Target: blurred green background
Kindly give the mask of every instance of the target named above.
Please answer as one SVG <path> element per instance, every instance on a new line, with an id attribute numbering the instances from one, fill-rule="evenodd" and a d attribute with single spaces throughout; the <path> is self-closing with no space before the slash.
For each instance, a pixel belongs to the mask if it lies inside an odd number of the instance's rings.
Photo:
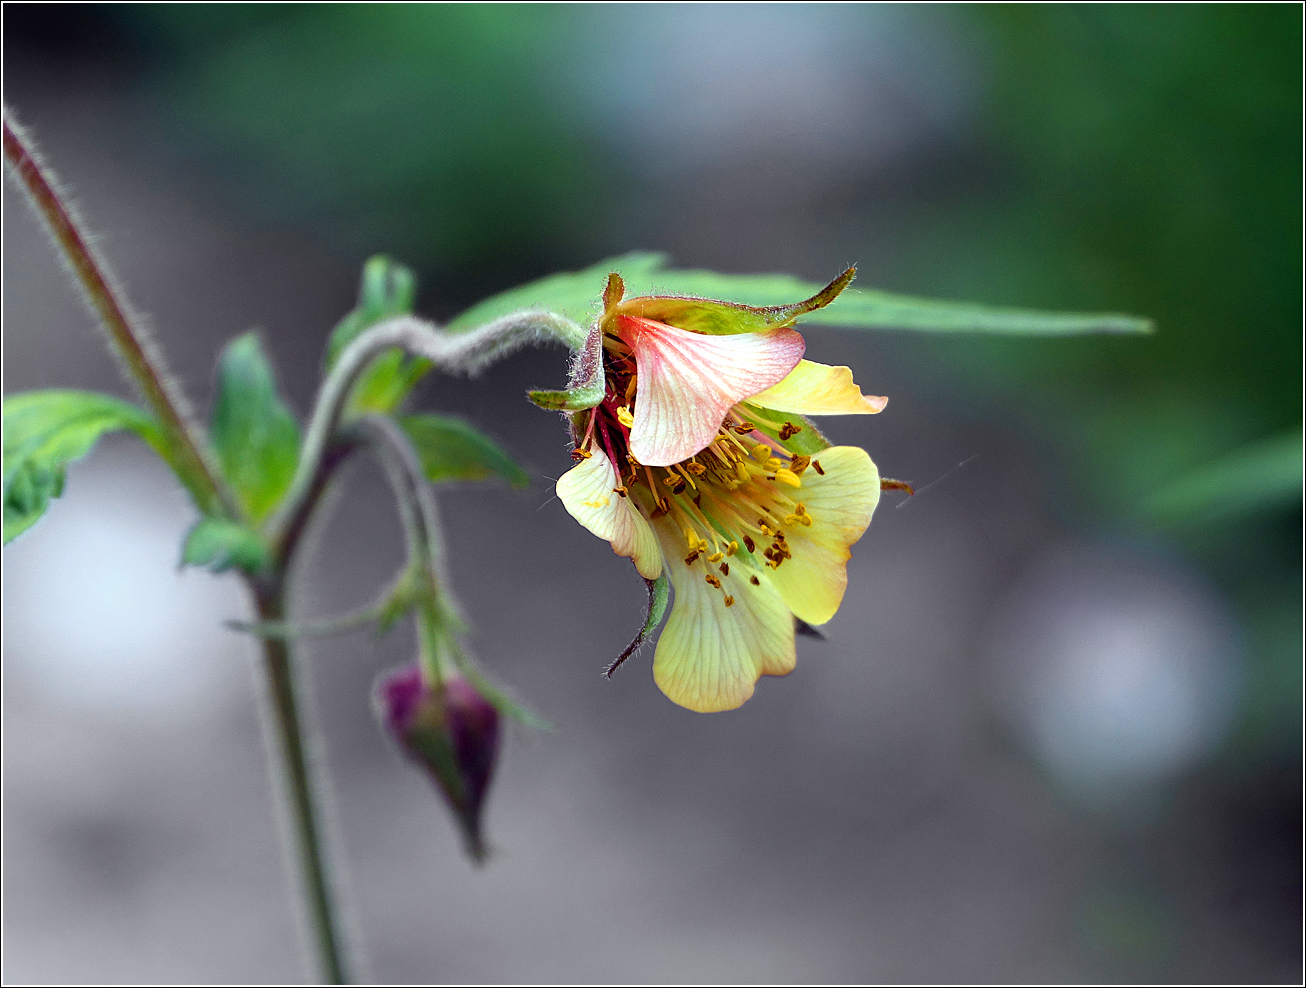
<path id="1" fill-rule="evenodd" d="M 1102 545 L 1127 546 L 1198 570 L 1236 614 L 1241 682 L 1235 726 L 1197 768 L 1138 802 L 1161 823 L 1146 833 L 1072 814 L 1073 827 L 1105 832 L 1087 875 L 1061 875 L 1072 839 L 1036 868 L 1075 893 L 1072 925 L 1092 964 L 1068 967 L 1016 948 L 978 973 L 1019 980 L 1279 980 L 1299 976 L 1302 700 L 1302 11 L 1297 5 L 331 5 L 5 5 L 7 98 L 42 139 L 38 94 L 94 102 L 97 83 L 117 94 L 108 154 L 169 183 L 243 231 L 294 231 L 331 257 L 336 287 L 310 299 L 290 269 L 270 348 L 301 411 L 316 384 L 315 360 L 333 318 L 351 305 L 354 271 L 380 251 L 419 271 L 419 312 L 447 319 L 488 294 L 632 249 L 666 250 L 678 265 L 739 273 L 784 270 L 819 283 L 856 261 L 861 285 L 923 296 L 1049 309 L 1134 312 L 1157 322 L 1150 338 L 946 339 L 919 334 L 810 332 L 814 357 L 852 364 L 867 390 L 891 394 L 888 430 L 919 425 L 919 438 L 886 432 L 873 453 L 889 473 L 928 484 L 977 448 L 1011 476 L 959 473 L 946 489 L 987 540 L 989 575 L 957 594 L 957 611 L 990 607 L 1036 539 L 993 507 L 1008 483 L 1013 512 Z M 441 383 L 480 422 L 541 469 L 559 471 L 553 426 L 500 398 L 493 372 L 483 388 Z M 898 771 L 955 792 L 963 779 L 868 750 L 885 804 L 925 813 L 876 773 Z M 895 523 L 923 542 L 951 516 L 921 499 L 910 512 L 880 514 L 871 532 L 892 542 Z M 1194 852 L 1181 807 L 1197 805 L 1232 823 L 1217 853 Z M 283 276 L 220 257 L 227 278 L 269 307 L 267 284 Z M 975 971 L 929 965 L 932 945 L 916 968 L 879 972 L 886 980 L 967 980 Z M 163 338 L 193 380 L 220 342 Z M 1000 942 L 1005 929 L 982 935 L 987 907 L 973 924 L 948 923 L 937 943 Z M 561 367 L 554 353 L 544 364 L 508 364 L 500 373 L 517 391 Z M 1256 931 L 1237 949 L 1210 931 L 1203 908 Z M 982 692 L 965 648 L 952 669 L 958 692 Z M 850 841 L 862 845 L 854 812 L 825 790 Z M 391 946 L 395 969 L 421 978 L 426 962 Z M 902 750 L 925 751 L 942 726 L 923 723 Z M 1228 966 L 1195 967 L 1193 943 L 1208 945 Z M 822 970 L 814 980 L 863 980 L 864 968 Z M 660 771 L 639 762 L 639 783 L 655 793 Z M 1011 435 L 1037 470 L 999 451 Z M 926 902 L 934 874 L 909 884 Z M 989 736 L 977 727 L 965 750 L 980 750 Z M 802 748 L 793 772 L 805 773 L 814 755 Z M 630 962 L 653 981 L 667 971 Z"/>

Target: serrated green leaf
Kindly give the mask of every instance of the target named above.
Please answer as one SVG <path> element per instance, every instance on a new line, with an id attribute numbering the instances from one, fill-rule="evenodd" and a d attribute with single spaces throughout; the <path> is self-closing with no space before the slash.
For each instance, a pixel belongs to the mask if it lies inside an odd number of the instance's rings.
<path id="1" fill-rule="evenodd" d="M 1209 524 L 1233 520 L 1301 501 L 1303 488 L 1303 435 L 1297 432 L 1270 438 L 1244 447 L 1218 460 L 1179 478 L 1155 493 L 1143 505 L 1144 514 L 1152 520 L 1170 524 Z"/>
<path id="2" fill-rule="evenodd" d="M 605 260 L 583 271 L 554 275 L 494 296 L 460 315 L 449 326 L 450 331 L 464 331 L 520 308 L 536 307 L 551 310 L 587 326 L 598 315 L 601 295 L 609 273 L 616 270 L 625 280 L 627 298 L 645 295 L 681 295 L 738 302 L 756 306 L 788 305 L 819 292 L 822 285 L 783 274 L 761 275 L 730 275 L 702 270 L 665 269 L 665 255 L 637 252 Z M 866 328 L 956 333 L 979 333 L 1020 335 L 1074 335 L 1086 333 L 1149 333 L 1153 327 L 1149 320 L 1129 315 L 1060 313 L 923 299 L 855 287 L 845 290 L 830 306 L 802 315 L 801 323 Z"/>
<path id="3" fill-rule="evenodd" d="M 403 417 L 399 420 L 418 455 L 427 478 L 434 482 L 457 480 L 481 480 L 497 475 L 515 489 L 529 486 L 529 476 L 502 448 L 474 427 L 456 418 L 426 414 Z"/>
<path id="4" fill-rule="evenodd" d="M 263 569 L 267 561 L 266 549 L 260 535 L 237 523 L 226 519 L 209 517 L 200 520 L 189 532 L 184 543 L 181 560 L 183 566 L 204 566 L 217 574 L 234 567 L 252 574 Z"/>
<path id="5" fill-rule="evenodd" d="M 44 514 L 51 500 L 62 495 L 66 465 L 86 455 L 103 433 L 125 429 L 137 434 L 168 460 L 168 450 L 161 430 L 152 415 L 129 403 L 104 394 L 71 390 L 46 390 L 7 396 L 3 403 L 3 540 L 6 544 L 33 525 Z"/>
<path id="6" fill-rule="evenodd" d="M 229 343 L 219 361 L 217 392 L 211 418 L 211 438 L 222 470 L 250 517 L 257 522 L 266 517 L 288 489 L 298 461 L 300 434 L 296 419 L 279 397 L 274 374 L 256 334 L 251 332 L 236 338 Z"/>

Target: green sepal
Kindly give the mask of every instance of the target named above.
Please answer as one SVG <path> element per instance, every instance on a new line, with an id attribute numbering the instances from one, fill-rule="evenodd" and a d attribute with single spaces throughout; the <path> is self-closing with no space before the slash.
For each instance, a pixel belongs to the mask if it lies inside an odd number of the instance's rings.
<path id="1" fill-rule="evenodd" d="M 203 566 L 219 574 L 235 567 L 251 575 L 264 571 L 268 561 L 266 546 L 258 533 L 228 519 L 208 517 L 200 520 L 189 532 L 184 542 L 181 559 L 181 566 Z"/>
<path id="2" fill-rule="evenodd" d="M 275 376 L 256 333 L 249 332 L 230 341 L 219 360 L 217 390 L 211 417 L 211 438 L 221 469 L 249 516 L 257 523 L 267 516 L 287 491 L 295 472 L 299 454 L 300 432 L 298 422 L 278 396 Z"/>
<path id="3" fill-rule="evenodd" d="M 797 303 L 761 307 L 737 302 L 719 301 L 696 297 L 657 295 L 634 298 L 620 305 L 621 314 L 641 317 L 672 325 L 678 328 L 708 335 L 727 335 L 770 330 L 792 325 L 799 316 L 816 311 L 832 303 L 855 278 L 855 268 L 850 267 L 819 291 Z"/>
<path id="4" fill-rule="evenodd" d="M 6 396 L 3 402 L 3 541 L 5 545 L 32 526 L 45 513 L 51 500 L 63 494 L 66 465 L 86 455 L 103 433 L 125 429 L 136 433 L 168 462 L 170 452 L 157 421 L 146 411 L 112 396 L 78 390 L 45 390 Z"/>
<path id="5" fill-rule="evenodd" d="M 473 426 L 456 418 L 423 413 L 398 419 L 419 457 L 424 474 L 433 482 L 460 480 L 481 480 L 497 475 L 512 487 L 520 489 L 529 486 L 529 475 L 497 444 Z"/>
<path id="6" fill-rule="evenodd" d="M 603 366 L 603 344 L 601 331 L 597 325 L 589 331 L 581 348 L 574 356 L 569 388 L 561 391 L 546 391 L 538 390 L 528 392 L 528 398 L 543 409 L 560 411 L 580 411 L 595 407 L 603 401 L 606 389 L 606 381 Z"/>
<path id="7" fill-rule="evenodd" d="M 600 295 L 611 272 L 618 272 L 625 281 L 627 297 L 669 295 L 728 300 L 762 308 L 792 305 L 794 300 L 820 294 L 820 286 L 785 274 L 729 275 L 709 271 L 667 269 L 665 255 L 640 252 L 604 260 L 582 271 L 558 274 L 512 289 L 481 302 L 455 319 L 448 327 L 454 332 L 469 329 L 520 308 L 545 308 L 587 326 L 600 315 Z M 806 323 L 854 328 L 1013 335 L 1067 336 L 1088 333 L 1151 333 L 1152 321 L 1131 315 L 1047 312 L 924 299 L 867 289 L 848 289 L 830 305 L 801 314 Z"/>
<path id="8" fill-rule="evenodd" d="M 648 590 L 648 609 L 645 621 L 636 637 L 605 670 L 605 675 L 610 678 L 617 668 L 641 647 L 649 638 L 662 620 L 666 612 L 670 598 L 670 581 L 665 569 L 655 580 L 645 580 Z"/>

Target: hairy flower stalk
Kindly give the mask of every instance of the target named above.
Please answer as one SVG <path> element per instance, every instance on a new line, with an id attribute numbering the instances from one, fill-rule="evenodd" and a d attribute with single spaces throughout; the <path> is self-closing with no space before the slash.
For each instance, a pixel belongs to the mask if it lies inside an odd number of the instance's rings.
<path id="1" fill-rule="evenodd" d="M 815 297 L 793 306 L 767 310 L 697 299 L 650 297 L 622 301 L 623 287 L 615 274 L 610 280 L 598 329 L 602 334 L 605 392 L 597 406 L 571 415 L 577 465 L 559 480 L 556 491 L 569 512 L 590 531 L 608 540 L 649 581 L 667 573 L 676 592 L 675 605 L 657 646 L 653 677 L 675 703 L 703 712 L 736 708 L 749 698 L 760 675 L 783 675 L 795 668 L 794 619 L 816 626 L 833 618 L 844 596 L 849 548 L 866 531 L 879 498 L 881 478 L 869 456 L 859 448 L 828 446 L 802 414 L 876 413 L 887 399 L 862 396 L 848 369 L 802 361 L 804 342 L 790 326 L 799 314 L 831 302 L 853 277 L 851 269 Z"/>

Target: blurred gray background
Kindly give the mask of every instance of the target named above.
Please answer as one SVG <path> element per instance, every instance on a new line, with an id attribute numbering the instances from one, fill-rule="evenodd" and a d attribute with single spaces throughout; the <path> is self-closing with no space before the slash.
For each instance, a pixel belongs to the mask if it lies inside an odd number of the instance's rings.
<path id="1" fill-rule="evenodd" d="M 167 352 L 174 373 L 206 415 L 215 358 L 230 335 L 258 327 L 298 413 L 310 408 L 326 333 L 353 304 L 361 261 L 383 250 L 420 272 L 419 311 L 443 319 L 492 291 L 633 248 L 668 250 L 678 264 L 741 272 L 785 270 L 819 282 L 857 261 L 863 285 L 1003 304 L 1134 311 L 1159 319 L 1155 340 L 974 342 L 812 329 L 809 356 L 852 366 L 866 391 L 891 396 L 883 416 L 823 422 L 832 440 L 865 446 L 884 472 L 924 488 L 910 503 L 888 494 L 849 564 L 850 591 L 824 642 L 800 640 L 799 668 L 729 715 L 696 716 L 667 702 L 652 683 L 648 650 L 607 681 L 599 673 L 640 624 L 645 593 L 631 566 L 573 523 L 551 492 L 569 464 L 565 431 L 522 392 L 563 381 L 561 350 L 521 353 L 474 381 L 432 376 L 412 404 L 463 415 L 500 440 L 537 478 L 526 494 L 488 485 L 442 492 L 452 574 L 484 666 L 558 729 L 511 734 L 487 811 L 493 861 L 473 870 L 427 780 L 396 757 L 369 712 L 372 681 L 413 654 L 409 629 L 313 641 L 304 647 L 355 938 L 369 977 L 381 982 L 1299 981 L 1301 977 L 1300 499 L 1205 528 L 1147 522 L 1133 505 L 1170 476 L 1300 423 L 1300 10 L 1283 8 L 542 7 L 4 5 L 4 97 L 39 142 Z M 313 978 L 297 935 L 261 736 L 255 646 L 220 623 L 249 613 L 236 580 L 176 569 L 179 540 L 196 517 L 175 481 L 132 440 L 112 438 L 76 467 L 46 520 L 4 551 L 4 978 L 6 982 L 295 982 Z M 37 225 L 8 183 L 4 195 L 4 391 L 79 386 L 129 394 Z M 361 459 L 349 472 L 302 561 L 297 613 L 331 616 L 370 598 L 402 561 L 398 527 L 379 471 Z"/>

